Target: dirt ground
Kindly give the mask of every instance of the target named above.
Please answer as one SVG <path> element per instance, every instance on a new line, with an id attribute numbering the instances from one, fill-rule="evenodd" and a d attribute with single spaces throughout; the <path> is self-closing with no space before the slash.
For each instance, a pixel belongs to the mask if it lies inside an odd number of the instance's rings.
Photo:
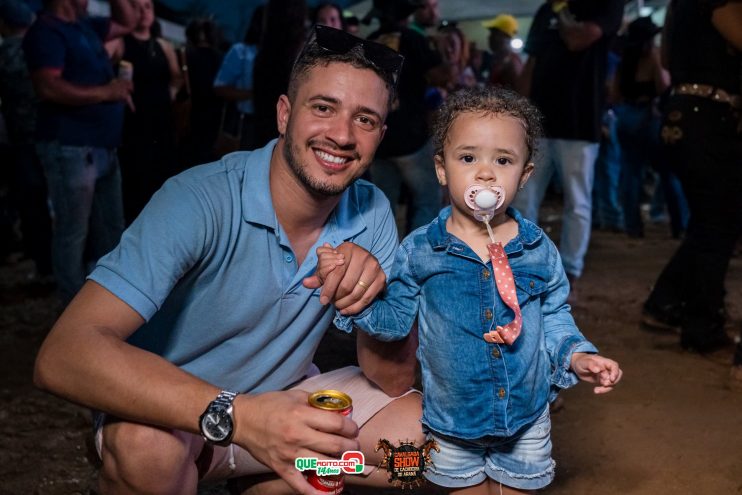
<path id="1" fill-rule="evenodd" d="M 704 357 L 680 350 L 677 335 L 648 332 L 639 326 L 640 306 L 662 266 L 678 244 L 669 237 L 666 225 L 649 227 L 646 239 L 632 240 L 619 233 L 594 232 L 574 314 L 583 332 L 599 347 L 602 353 L 620 361 L 625 373 L 623 383 L 611 394 L 596 397 L 585 383 L 564 393 L 565 408 L 553 416 L 554 457 L 557 463 L 557 481 L 543 493 L 551 495 L 612 494 L 697 494 L 730 495 L 742 493 L 742 388 L 731 387 L 728 379 L 731 350 Z M 0 495 L 94 494 L 96 468 L 86 459 L 90 425 L 86 410 L 34 389 L 31 383 L 32 364 L 38 347 L 58 312 L 51 290 L 25 281 L 31 266 L 27 260 L 0 265 L 0 376 L 5 377 L 0 388 Z M 351 338 L 335 333 L 329 335 L 317 360 L 323 369 L 338 367 L 354 361 Z M 734 258 L 728 278 L 728 305 L 736 333 L 742 319 L 742 257 Z M 223 486 L 202 489 L 201 494 L 225 494 Z M 413 493 L 432 493 L 432 489 L 419 489 Z"/>

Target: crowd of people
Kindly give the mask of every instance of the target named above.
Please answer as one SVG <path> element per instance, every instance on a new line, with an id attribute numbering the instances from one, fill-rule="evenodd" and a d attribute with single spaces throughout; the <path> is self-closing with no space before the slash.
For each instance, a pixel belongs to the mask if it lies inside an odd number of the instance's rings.
<path id="1" fill-rule="evenodd" d="M 3 256 L 18 225 L 24 253 L 34 262 L 34 279 L 55 283 L 64 310 L 40 350 L 34 377 L 39 386 L 94 410 L 102 490 L 183 494 L 204 480 L 239 478 L 246 493 L 313 493 L 292 459 L 361 449 L 369 465 L 380 461 L 372 449 L 379 438 L 435 439 L 441 449 L 426 477 L 454 493 L 522 493 L 548 485 L 554 477 L 548 421 L 559 391 L 584 379 L 607 393 L 622 379 L 618 362 L 602 357 L 576 327 L 569 310 L 578 301 L 592 229 L 607 229 L 642 238 L 645 220 L 668 215 L 671 235 L 682 242 L 643 304 L 642 324 L 679 333 L 682 347 L 703 353 L 734 346 L 726 328 L 724 279 L 742 228 L 742 3 L 734 0 L 670 0 L 663 28 L 647 16 L 625 21 L 624 0 L 546 0 L 535 13 L 521 53 L 512 47 L 519 22 L 506 12 L 482 23 L 490 46 L 481 50 L 455 22 L 441 20 L 438 0 L 374 0 L 372 10 L 360 20 L 333 3 L 307 4 L 305 0 L 269 0 L 256 8 L 242 41 L 226 45 L 214 20 L 200 17 L 189 22 L 182 47 L 163 38 L 151 0 L 110 0 L 111 18 L 88 16 L 86 0 L 46 0 L 37 12 L 22 0 L 0 0 L 0 106 L 7 130 L 8 196 L 3 199 Z M 325 331 L 332 325 L 357 334 L 358 366 L 321 374 L 311 361 Z M 307 391 L 340 388 L 354 397 L 353 419 L 329 416 L 307 406 Z M 562 235 L 555 246 L 537 225 L 542 202 L 549 191 L 562 194 Z M 482 418 L 456 415 L 455 401 L 481 400 Z M 385 487 L 382 473 L 370 472 L 347 481 Z M 422 367 L 424 402 L 412 387 L 418 359 Z M 732 364 L 733 379 L 742 381 L 742 342 Z M 378 26 L 364 38 L 358 37 L 360 23 Z"/>

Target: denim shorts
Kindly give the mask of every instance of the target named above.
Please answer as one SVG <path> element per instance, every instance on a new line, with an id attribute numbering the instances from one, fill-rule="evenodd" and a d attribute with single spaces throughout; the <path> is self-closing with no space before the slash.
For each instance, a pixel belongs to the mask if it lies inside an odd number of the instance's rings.
<path id="1" fill-rule="evenodd" d="M 542 488 L 550 484 L 554 477 L 555 463 L 551 457 L 552 445 L 550 437 L 551 425 L 548 406 L 535 422 L 512 437 L 491 437 L 475 440 L 462 440 L 430 432 L 428 437 L 437 440 L 440 451 L 430 450 L 432 465 L 426 470 L 425 477 L 431 482 L 443 487 L 454 488 L 461 488 L 478 485 L 489 478 L 504 485 L 521 490 L 533 490 Z"/>

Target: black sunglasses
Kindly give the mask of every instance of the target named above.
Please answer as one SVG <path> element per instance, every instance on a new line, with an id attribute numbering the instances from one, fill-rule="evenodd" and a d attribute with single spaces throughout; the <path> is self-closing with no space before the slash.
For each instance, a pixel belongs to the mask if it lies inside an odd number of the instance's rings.
<path id="1" fill-rule="evenodd" d="M 301 59 L 305 52 L 314 44 L 329 52 L 341 55 L 349 52 L 354 48 L 358 46 L 362 47 L 365 58 L 380 71 L 391 76 L 392 82 L 396 85 L 403 63 L 404 57 L 394 50 L 380 43 L 362 39 L 340 30 L 322 25 L 315 25 L 314 29 L 298 58 Z"/>

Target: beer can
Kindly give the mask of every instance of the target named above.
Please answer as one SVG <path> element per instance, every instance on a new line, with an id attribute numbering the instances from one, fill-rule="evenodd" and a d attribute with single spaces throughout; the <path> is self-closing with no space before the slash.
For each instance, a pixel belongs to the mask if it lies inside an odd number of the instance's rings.
<path id="1" fill-rule="evenodd" d="M 124 60 L 120 60 L 118 67 L 118 78 L 128 81 L 132 81 L 133 77 L 133 69 L 134 71 L 133 65 L 131 62 Z"/>
<path id="2" fill-rule="evenodd" d="M 335 390 L 322 390 L 310 394 L 308 401 L 310 406 L 320 409 L 341 414 L 345 416 L 351 417 L 352 413 L 352 399 L 345 393 Z M 344 475 L 318 476 L 314 470 L 307 473 L 307 480 L 311 486 L 321 492 L 336 495 L 340 495 L 344 489 Z"/>

